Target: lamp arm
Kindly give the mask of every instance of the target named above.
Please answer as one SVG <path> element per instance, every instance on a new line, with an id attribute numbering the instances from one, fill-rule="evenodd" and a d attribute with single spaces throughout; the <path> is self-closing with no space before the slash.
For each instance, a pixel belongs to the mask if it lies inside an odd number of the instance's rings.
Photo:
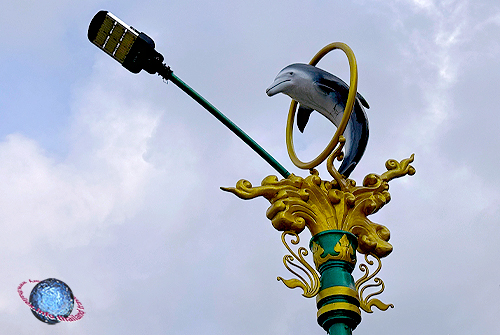
<path id="1" fill-rule="evenodd" d="M 241 129 L 209 102 L 188 85 L 175 75 L 168 65 L 162 64 L 161 68 L 157 71 L 159 75 L 166 80 L 169 80 L 177 86 L 197 102 L 221 122 L 256 152 L 260 156 L 274 168 L 281 175 L 286 178 L 291 174 L 263 148 Z"/>

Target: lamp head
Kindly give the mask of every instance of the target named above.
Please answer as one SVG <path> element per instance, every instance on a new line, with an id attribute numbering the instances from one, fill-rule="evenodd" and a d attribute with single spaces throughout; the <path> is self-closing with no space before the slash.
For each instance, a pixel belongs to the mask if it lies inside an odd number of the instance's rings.
<path id="1" fill-rule="evenodd" d="M 120 63 L 127 69 L 133 73 L 138 73 L 143 69 L 152 75 L 161 69 L 164 57 L 155 50 L 155 44 L 153 40 L 145 34 L 126 24 L 111 13 L 106 11 L 100 11 L 93 18 L 89 26 L 88 33 L 88 37 L 91 42 L 104 51 Z"/>

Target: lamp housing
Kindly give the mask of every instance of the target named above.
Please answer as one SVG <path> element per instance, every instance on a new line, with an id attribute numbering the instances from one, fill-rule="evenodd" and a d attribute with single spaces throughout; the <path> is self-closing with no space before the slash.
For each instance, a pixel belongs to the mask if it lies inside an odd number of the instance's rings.
<path id="1" fill-rule="evenodd" d="M 137 74 L 143 69 L 152 75 L 161 70 L 164 58 L 161 54 L 156 51 L 154 41 L 147 35 L 126 24 L 113 14 L 107 11 L 99 11 L 94 17 L 89 25 L 88 34 L 89 40 L 98 47 L 120 63 L 131 72 Z"/>

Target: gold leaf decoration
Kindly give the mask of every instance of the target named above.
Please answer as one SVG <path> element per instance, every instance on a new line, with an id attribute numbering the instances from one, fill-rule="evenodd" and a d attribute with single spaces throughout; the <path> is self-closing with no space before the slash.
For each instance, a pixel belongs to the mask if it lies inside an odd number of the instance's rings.
<path id="1" fill-rule="evenodd" d="M 316 268 L 323 264 L 329 260 L 342 260 L 350 263 L 355 264 L 356 262 L 354 251 L 346 235 L 344 234 L 337 244 L 334 247 L 334 251 L 338 253 L 338 255 L 327 254 L 326 256 L 320 256 L 324 253 L 324 249 L 317 243 L 313 242 L 312 247 L 313 257 Z"/>
<path id="2" fill-rule="evenodd" d="M 335 251 L 339 253 L 338 257 L 342 260 L 352 263 L 355 263 L 355 259 L 351 258 L 354 253 L 353 249 L 347 238 L 348 237 L 344 234 L 337 244 L 335 245 L 334 250 Z"/>

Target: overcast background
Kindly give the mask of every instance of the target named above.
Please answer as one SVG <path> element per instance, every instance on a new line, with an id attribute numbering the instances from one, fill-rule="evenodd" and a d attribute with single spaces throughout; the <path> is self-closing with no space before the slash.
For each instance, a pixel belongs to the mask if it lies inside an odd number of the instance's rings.
<path id="1" fill-rule="evenodd" d="M 369 103 L 370 140 L 363 160 L 351 176 L 360 184 L 366 173 L 384 173 L 386 159 L 405 159 L 415 152 L 416 175 L 391 181 L 392 201 L 370 219 L 389 227 L 394 251 L 384 261 L 380 275 L 387 287 L 379 299 L 396 307 L 385 312 L 364 313 L 355 334 L 497 334 L 500 324 L 500 269 L 498 263 L 500 182 L 498 93 L 500 70 L 500 4 L 496 1 L 332 1 L 130 1 L 3 0 L 0 15 L 0 229 L 0 334 L 257 334 L 290 335 L 326 333 L 317 325 L 315 302 L 277 281 L 276 276 L 291 277 L 281 262 L 286 251 L 265 213 L 269 205 L 264 198 L 245 201 L 220 190 L 219 186 L 233 186 L 243 177 L 258 186 L 264 177 L 278 173 L 176 86 L 144 72 L 134 76 L 87 40 L 87 26 L 98 10 L 109 10 L 124 21 L 151 36 L 175 73 L 232 119 L 290 171 L 306 177 L 307 172 L 294 168 L 286 153 L 285 124 L 290 99 L 283 95 L 267 98 L 265 90 L 282 67 L 295 62 L 307 62 L 320 48 L 333 41 L 347 42 L 357 56 L 359 76 L 358 90 Z M 20 282 L 51 277 L 66 281 L 85 308 L 83 320 L 49 326 L 37 320 L 15 291 Z M 296 135 L 298 155 L 305 160 L 318 154 L 333 132 L 327 120 L 316 113 L 303 136 Z M 319 65 L 349 81 L 346 57 L 339 51 L 329 54 Z M 306 230 L 302 235 L 302 245 L 307 246 L 310 235 Z M 32 286 L 26 285 L 23 292 L 28 296 Z M 329 179 L 323 168 L 320 176 Z"/>

